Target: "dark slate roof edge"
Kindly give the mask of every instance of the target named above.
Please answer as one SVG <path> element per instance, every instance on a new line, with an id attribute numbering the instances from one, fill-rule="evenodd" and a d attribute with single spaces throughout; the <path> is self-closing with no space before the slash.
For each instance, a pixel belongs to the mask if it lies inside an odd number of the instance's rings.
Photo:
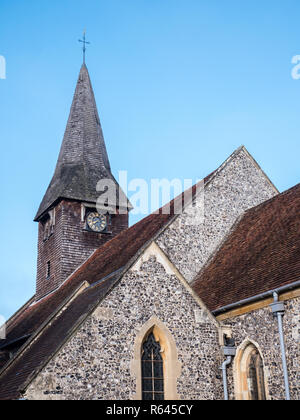
<path id="1" fill-rule="evenodd" d="M 34 222 L 38 222 L 47 212 L 56 206 L 59 202 L 63 200 L 74 201 L 79 201 L 83 203 L 95 204 L 96 206 L 97 201 L 95 200 L 83 199 L 79 197 L 73 196 L 72 197 L 67 195 L 60 195 L 59 197 L 44 210 L 41 213 L 39 210 L 33 220 Z M 117 206 L 122 209 L 127 209 L 129 213 L 133 208 L 132 204 L 131 203 L 127 197 L 127 206 L 121 206 L 123 205 Z M 119 187 L 118 183 L 115 181 L 117 185 L 117 187 Z"/>
<path id="2" fill-rule="evenodd" d="M 95 303 L 91 304 L 86 312 L 80 316 L 73 326 L 66 335 L 64 340 L 58 344 L 57 348 L 37 367 L 27 379 L 24 383 L 20 389 L 20 393 L 24 393 L 28 387 L 36 377 L 39 373 L 47 364 L 60 350 L 72 337 L 85 321 L 93 312 L 96 308 L 114 289 L 119 283 L 123 277 L 126 273 L 139 257 L 147 246 L 149 246 L 149 242 L 142 247 L 143 250 L 140 249 L 129 261 L 125 266 L 115 272 L 113 272 L 86 288 L 88 290 L 97 287 L 99 284 L 107 281 L 114 276 L 118 274 L 116 278 L 108 289 L 104 295 L 97 299 Z M 78 290 L 82 287 L 82 283 L 78 289 Z M 50 320 L 46 320 L 47 324 L 48 324 Z M 2 372 L 0 372 L 1 377 Z M 150 243 L 153 241 L 149 241 Z M 31 343 L 27 343 L 28 345 Z M 59 311 L 55 312 L 58 313 Z"/>
<path id="3" fill-rule="evenodd" d="M 20 341 L 25 339 L 26 338 L 28 339 L 30 336 L 30 334 L 23 336 L 16 339 L 11 340 L 1 344 L 0 345 L 0 351 Z M 1 343 L 1 340 L 0 342 Z"/>
<path id="4" fill-rule="evenodd" d="M 125 269 L 126 265 L 124 266 L 113 272 L 112 272 L 104 277 L 100 279 L 94 283 L 90 284 L 90 286 L 86 289 L 91 289 L 98 286 L 101 282 L 102 283 L 113 276 L 118 275 L 116 274 L 120 274 L 122 275 Z"/>
<path id="5" fill-rule="evenodd" d="M 14 321 L 14 319 L 20 315 L 33 303 L 35 299 L 35 295 L 33 295 L 30 299 L 13 314 L 11 316 L 6 322 L 6 329 L 7 331 L 10 327 L 10 326 Z"/>
<path id="6" fill-rule="evenodd" d="M 6 363 L 0 371 L 0 378 L 5 371 L 19 358 L 26 349 L 38 336 L 55 316 L 62 310 L 64 306 L 70 302 L 75 295 L 76 295 L 86 282 L 82 282 L 54 311 L 51 314 L 41 325 L 32 335 L 31 333 L 29 340 L 26 341 L 15 354 L 12 359 L 9 360 L 7 364 Z"/>
<path id="7" fill-rule="evenodd" d="M 100 302 L 104 300 L 106 296 L 110 293 L 114 286 L 119 280 L 122 276 L 122 272 L 115 280 L 105 294 L 98 299 L 97 299 L 96 303 L 90 304 L 85 313 L 80 316 L 72 327 L 70 328 L 65 337 L 57 346 L 55 350 L 44 360 L 39 364 L 33 372 L 29 375 L 27 379 L 19 389 L 20 393 L 22 394 L 26 392 L 26 390 L 39 373 L 49 362 L 61 349 L 72 337 L 85 321 L 92 313 L 99 304 Z M 115 273 L 110 274 L 112 275 L 106 276 L 104 282 L 109 280 Z M 85 290 L 87 290 L 96 285 L 92 285 Z M 99 282 L 96 284 L 99 285 Z"/>

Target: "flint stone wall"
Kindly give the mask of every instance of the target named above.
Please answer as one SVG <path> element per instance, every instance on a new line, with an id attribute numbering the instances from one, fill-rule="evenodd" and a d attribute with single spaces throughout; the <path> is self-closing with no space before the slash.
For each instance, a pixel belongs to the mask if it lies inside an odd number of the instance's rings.
<path id="1" fill-rule="evenodd" d="M 175 275 L 167 274 L 163 266 L 153 256 L 142 264 L 139 271 L 129 270 L 121 281 L 102 302 L 94 312 L 84 323 L 71 339 L 36 377 L 27 390 L 25 397 L 31 399 L 134 399 L 136 391 L 136 378 L 132 375 L 131 366 L 134 355 L 134 345 L 136 337 L 145 323 L 154 315 L 167 327 L 175 341 L 178 354 L 178 359 L 181 364 L 181 373 L 177 382 L 177 391 L 181 399 L 222 399 L 222 382 L 219 369 L 222 358 L 218 341 L 218 328 L 205 309 L 200 306 Z"/>
<path id="2" fill-rule="evenodd" d="M 223 321 L 223 324 L 231 327 L 233 336 L 238 348 L 244 342 L 248 340 L 254 341 L 258 346 L 263 358 L 265 379 L 267 386 L 267 398 L 271 400 L 284 400 L 285 396 L 283 375 L 279 337 L 277 318 L 273 318 L 272 310 L 267 307 L 252 312 Z M 291 400 L 300 400 L 300 301 L 300 297 L 285 301 L 285 314 L 283 318 L 283 322 L 285 345 L 290 388 Z M 233 376 L 233 364 L 228 368 L 228 381 L 229 385 L 230 399 L 235 399 L 235 394 Z"/>
<path id="3" fill-rule="evenodd" d="M 259 204 L 275 196 L 278 192 L 244 149 L 242 148 L 226 162 L 213 179 L 204 189 L 204 213 L 203 222 L 191 225 L 192 213 L 196 218 L 199 211 L 197 207 L 188 206 L 183 214 L 179 215 L 175 220 L 160 236 L 157 242 L 160 247 L 188 281 L 191 282 L 215 250 L 221 243 L 238 217 L 246 210 Z"/>

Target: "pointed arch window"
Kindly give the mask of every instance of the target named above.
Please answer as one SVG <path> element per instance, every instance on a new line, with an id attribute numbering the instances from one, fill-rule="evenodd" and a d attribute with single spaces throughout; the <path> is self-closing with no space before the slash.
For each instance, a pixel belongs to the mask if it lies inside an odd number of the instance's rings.
<path id="1" fill-rule="evenodd" d="M 249 358 L 248 371 L 248 384 L 250 396 L 250 400 L 265 400 L 264 378 L 263 367 L 263 361 L 258 351 L 255 347 L 250 354 Z"/>
<path id="2" fill-rule="evenodd" d="M 146 339 L 143 344 L 142 349 L 141 361 L 142 375 L 142 400 L 164 400 L 164 374 L 163 359 L 161 353 L 161 348 L 160 343 L 156 341 L 153 332 L 151 332 Z"/>
<path id="3" fill-rule="evenodd" d="M 246 340 L 240 347 L 234 362 L 234 368 L 236 392 L 236 398 L 239 400 L 266 400 L 268 395 L 267 388 L 267 383 L 264 376 L 264 365 L 262 355 L 258 348 L 258 346 L 249 340 Z"/>

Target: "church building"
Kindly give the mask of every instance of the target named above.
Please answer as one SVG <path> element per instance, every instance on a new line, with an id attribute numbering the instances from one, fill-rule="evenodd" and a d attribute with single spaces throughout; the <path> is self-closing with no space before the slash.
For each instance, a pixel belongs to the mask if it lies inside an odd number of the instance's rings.
<path id="1" fill-rule="evenodd" d="M 132 206 L 112 173 L 93 91 L 87 67 L 82 64 L 63 140 L 54 174 L 34 219 L 38 226 L 38 247 L 36 289 L 34 296 L 6 322 L 6 338 L 0 341 L 0 400 L 266 400 L 300 400 L 300 183 L 281 194 L 243 145 L 237 149 L 213 172 L 188 191 L 188 201 L 183 193 L 162 208 L 128 228 L 128 217 Z M 116 195 L 100 206 L 98 182 L 108 179 L 115 188 Z M 199 202 L 203 207 L 203 214 L 199 215 Z M 183 206 L 181 212 L 176 211 L 179 204 Z"/>

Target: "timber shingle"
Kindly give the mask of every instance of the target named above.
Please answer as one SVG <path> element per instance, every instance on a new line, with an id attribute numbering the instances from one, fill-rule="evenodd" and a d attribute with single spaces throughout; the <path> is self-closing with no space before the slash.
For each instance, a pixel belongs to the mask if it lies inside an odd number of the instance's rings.
<path id="1" fill-rule="evenodd" d="M 117 196 L 112 198 L 122 207 L 133 208 L 123 193 L 112 174 L 107 153 L 100 121 L 93 91 L 87 67 L 84 63 L 81 68 L 74 96 L 68 121 L 54 174 L 36 215 L 34 221 L 38 221 L 43 214 L 55 203 L 62 198 L 94 203 L 96 203 L 99 193 L 96 189 L 97 182 L 102 179 L 109 179 L 117 186 Z"/>

